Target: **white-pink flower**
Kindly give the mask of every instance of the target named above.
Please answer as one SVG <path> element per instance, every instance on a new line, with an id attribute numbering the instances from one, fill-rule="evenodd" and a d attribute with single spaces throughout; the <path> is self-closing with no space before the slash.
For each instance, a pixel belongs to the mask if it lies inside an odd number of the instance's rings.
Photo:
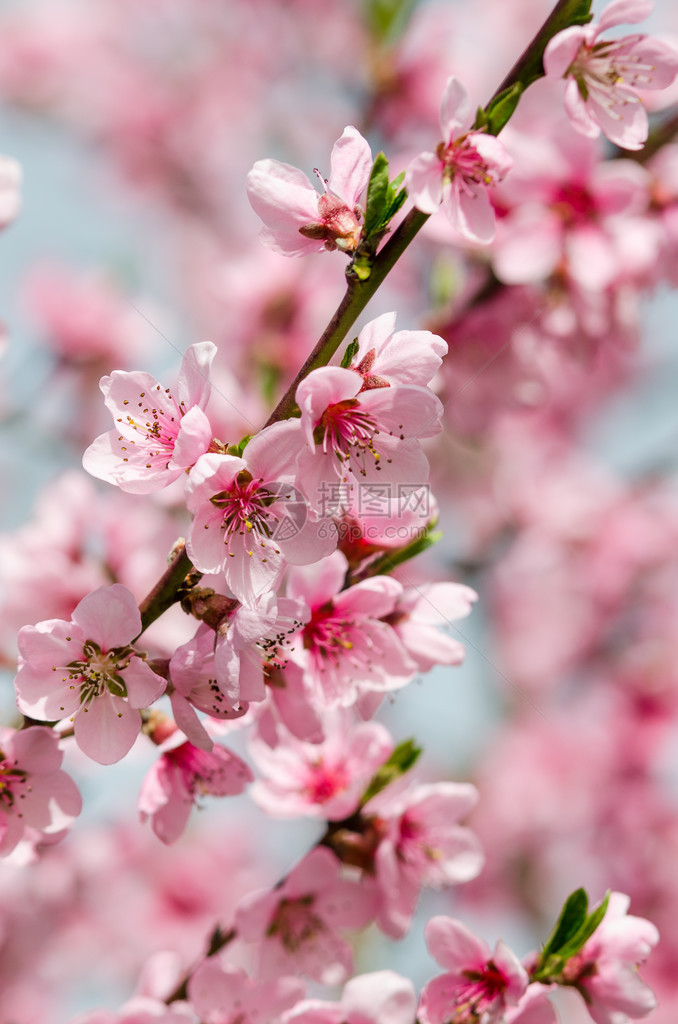
<path id="1" fill-rule="evenodd" d="M 466 783 L 442 782 L 414 786 L 394 797 L 386 790 L 365 806 L 363 813 L 366 818 L 371 817 L 380 839 L 375 855 L 375 868 L 379 899 L 377 922 L 385 933 L 395 938 L 401 938 L 409 926 L 422 886 L 441 888 L 469 881 L 477 876 L 483 867 L 484 856 L 479 842 L 474 832 L 458 823 L 475 807 L 478 794 L 474 786 Z"/>
<path id="2" fill-rule="evenodd" d="M 342 504 L 350 508 L 357 483 L 415 487 L 428 479 L 430 466 L 418 440 L 434 436 L 439 432 L 442 405 L 436 395 L 426 387 L 411 385 L 382 386 L 364 390 L 364 378 L 359 371 L 329 365 L 313 371 L 297 386 L 296 400 L 301 412 L 301 425 L 307 442 L 297 462 L 297 482 L 308 498 L 313 508 L 325 515 L 328 505 L 335 509 L 337 502 L 337 488 L 347 490 Z"/>
<path id="3" fill-rule="evenodd" d="M 24 627 L 18 632 L 19 668 L 15 681 L 18 706 L 24 714 L 45 722 L 71 718 L 77 744 L 88 756 L 102 764 L 111 764 L 121 759 L 131 748 L 141 728 L 140 709 L 149 706 L 164 692 L 166 681 L 151 670 L 131 644 L 141 631 L 141 619 L 133 594 L 120 584 L 99 588 L 82 599 L 75 609 L 70 622 L 55 619 Z"/>
<path id="4" fill-rule="evenodd" d="M 19 163 L 12 158 L 0 155 L 0 229 L 8 225 L 17 215 L 20 209 L 21 202 L 20 195 L 20 188 L 22 177 L 22 172 Z"/>
<path id="5" fill-rule="evenodd" d="M 429 671 L 435 664 L 460 665 L 465 655 L 465 648 L 461 642 L 441 631 L 440 627 L 450 626 L 453 622 L 468 615 L 478 595 L 469 587 L 449 582 L 439 582 L 406 588 L 397 603 L 395 610 L 387 619 L 420 672 Z"/>
<path id="6" fill-rule="evenodd" d="M 80 794 L 74 782 L 61 768 L 63 753 L 59 748 L 58 736 L 51 729 L 40 726 L 32 726 L 17 732 L 10 728 L 0 729 L 0 857 L 9 854 L 23 838 L 26 830 L 31 829 L 46 835 L 54 835 L 67 829 L 80 812 L 82 804 Z"/>
<path id="7" fill-rule="evenodd" d="M 637 969 L 647 958 L 659 939 L 659 932 L 650 921 L 627 914 L 631 899 L 625 894 L 614 892 L 610 895 L 608 907 L 602 922 L 580 951 L 567 962 L 563 974 L 568 984 L 576 986 L 584 996 L 589 1014 L 597 1024 L 627 1024 L 630 1020 L 645 1017 L 656 1007 L 656 999 L 651 989 L 641 978 Z"/>
<path id="8" fill-rule="evenodd" d="M 332 149 L 330 178 L 326 181 L 321 178 L 324 190 L 320 196 L 305 174 L 293 166 L 270 159 L 258 161 L 248 174 L 247 190 L 250 203 L 265 225 L 259 236 L 265 244 L 282 255 L 300 256 L 310 252 L 339 249 L 352 254 L 360 243 L 364 213 L 358 202 L 370 178 L 372 159 L 369 145 L 354 127 L 348 125 Z"/>
<path id="9" fill-rule="evenodd" d="M 358 882 L 342 878 L 340 862 L 329 849 L 318 845 L 292 870 L 281 885 L 272 890 L 252 893 L 244 898 L 237 908 L 235 925 L 238 935 L 246 941 L 259 943 L 261 976 L 268 977 L 302 972 L 324 984 L 340 984 L 351 975 L 353 967 L 352 948 L 336 929 L 361 929 L 372 919 L 374 911 L 374 890 L 369 882 Z"/>
<path id="10" fill-rule="evenodd" d="M 99 436 L 84 453 L 83 466 L 91 475 L 116 485 L 128 492 L 145 494 L 163 488 L 191 469 L 200 457 L 209 450 L 214 435 L 205 410 L 210 394 L 209 372 L 217 347 L 210 342 L 192 344 L 184 356 L 176 387 L 176 398 L 151 375 L 141 371 L 114 371 L 112 375 L 103 377 L 100 383 L 107 407 L 115 421 L 115 428 Z"/>
<path id="11" fill-rule="evenodd" d="M 647 17 L 653 8 L 652 0 L 613 0 L 605 10 L 597 23 L 570 27 L 554 36 L 546 47 L 543 60 L 546 77 L 566 79 L 565 109 L 574 127 L 584 135 L 595 137 L 602 133 L 619 147 L 631 150 L 641 149 L 648 136 L 648 117 L 637 91 L 667 88 L 678 74 L 678 50 L 663 42 L 640 33 L 602 41 L 599 35 L 609 28 L 625 23 L 636 23 Z"/>
<path id="12" fill-rule="evenodd" d="M 289 976 L 279 977 L 269 981 L 255 981 L 249 978 L 243 970 L 212 957 L 200 964 L 189 981 L 188 992 L 190 1002 L 204 1024 L 277 1024 L 282 1014 L 304 996 L 305 985 L 300 978 Z"/>
<path id="13" fill-rule="evenodd" d="M 307 568 L 291 570 L 287 593 L 306 602 L 312 614 L 301 633 L 302 642 L 290 656 L 302 666 L 318 707 L 334 708 L 353 706 L 363 691 L 382 693 L 404 686 L 416 673 L 416 665 L 409 657 L 391 626 L 380 620 L 393 612 L 403 588 L 393 577 L 376 576 L 342 590 L 348 566 L 345 556 L 339 551 Z"/>
<path id="14" fill-rule="evenodd" d="M 225 747 L 215 744 L 210 751 L 198 748 L 179 730 L 175 729 L 159 746 L 160 756 L 146 775 L 140 791 L 138 806 L 142 823 L 150 818 L 153 831 L 166 845 L 176 841 L 184 831 L 192 808 L 202 795 L 225 796 L 240 794 L 253 779 L 252 772 L 244 761 Z"/>
<path id="15" fill-rule="evenodd" d="M 390 970 L 384 970 L 354 977 L 345 985 L 341 999 L 337 1004 L 315 999 L 303 1000 L 283 1017 L 284 1024 L 415 1024 L 417 1000 L 412 982 Z"/>
<path id="16" fill-rule="evenodd" d="M 429 920 L 425 933 L 429 951 L 447 972 L 428 983 L 421 994 L 418 1017 L 422 1024 L 445 1024 L 452 1020 L 461 1024 L 502 1024 L 508 1007 L 516 1007 L 528 988 L 528 976 L 520 961 L 504 942 L 499 940 L 493 950 L 460 922 L 443 916 L 438 916 Z"/>
<path id="17" fill-rule="evenodd" d="M 341 820 L 354 812 L 371 778 L 392 752 L 394 743 L 386 728 L 375 722 L 353 723 L 349 714 L 336 712 L 324 723 L 325 739 L 319 744 L 300 741 L 279 727 L 275 736 L 276 745 L 272 746 L 259 734 L 252 739 L 250 748 L 256 764 L 265 777 L 253 785 L 251 796 L 269 814 L 276 817 L 294 817 L 309 815 L 331 821 Z"/>
<path id="18" fill-rule="evenodd" d="M 383 314 L 365 325 L 358 335 L 358 348 L 348 368 L 362 375 L 364 390 L 398 384 L 425 386 L 429 385 L 442 363 L 442 358 L 447 352 L 448 346 L 445 340 L 429 331 L 415 330 L 395 331 L 396 312 Z"/>
<path id="19" fill-rule="evenodd" d="M 309 514 L 304 496 L 294 485 L 296 459 L 303 443 L 298 420 L 285 420 L 264 429 L 249 442 L 241 458 L 229 455 L 209 454 L 202 456 L 192 472 L 187 485 L 187 505 L 195 515 L 186 542 L 187 551 L 194 565 L 204 573 L 224 573 L 228 585 L 238 599 L 248 605 L 275 586 L 286 564 L 306 564 L 328 555 L 336 546 L 336 531 L 321 529 Z"/>
<path id="20" fill-rule="evenodd" d="M 495 216 L 488 191 L 509 172 L 512 162 L 501 142 L 495 137 L 483 131 L 471 130 L 472 114 L 468 95 L 463 85 L 454 75 L 448 79 L 440 110 L 440 125 L 443 137 L 435 152 L 422 153 L 412 161 L 407 170 L 405 181 L 408 194 L 418 209 L 427 214 L 434 214 L 441 204 L 455 229 L 469 241 L 485 244 L 491 242 L 494 235 Z"/>

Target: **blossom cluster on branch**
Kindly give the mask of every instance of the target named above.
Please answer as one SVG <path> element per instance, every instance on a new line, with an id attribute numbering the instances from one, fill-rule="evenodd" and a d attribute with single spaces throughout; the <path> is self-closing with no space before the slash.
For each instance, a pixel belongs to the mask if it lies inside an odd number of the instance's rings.
<path id="1" fill-rule="evenodd" d="M 17 718 L 0 732 L 0 853 L 11 871 L 46 872 L 77 846 L 83 800 L 73 778 L 142 754 L 150 763 L 135 800 L 138 817 L 161 850 L 187 843 L 203 798 L 249 796 L 267 817 L 321 823 L 310 849 L 276 880 L 234 877 L 228 898 L 217 902 L 215 870 L 206 879 L 211 930 L 202 943 L 134 955 L 135 993 L 119 1010 L 78 1008 L 77 1024 L 556 1024 L 558 996 L 576 994 L 578 1009 L 598 1024 L 623 1024 L 656 1011 L 654 989 L 638 971 L 659 941 L 657 893 L 611 856 L 609 877 L 585 867 L 585 842 L 629 843 L 645 877 L 662 859 L 632 846 L 633 822 L 620 822 L 594 775 L 622 789 L 642 821 L 676 824 L 652 785 L 659 747 L 675 724 L 673 611 L 677 498 L 666 483 L 647 480 L 630 493 L 591 466 L 574 446 L 587 415 L 630 378 L 640 299 L 654 284 L 678 278 L 678 156 L 671 114 L 648 120 L 648 92 L 669 93 L 678 72 L 678 48 L 641 33 L 607 38 L 607 30 L 642 21 L 652 6 L 645 0 L 614 0 L 595 23 L 588 0 L 560 0 L 484 107 L 471 104 L 479 83 L 437 57 L 427 8 L 370 0 L 363 18 L 334 11 L 356 52 L 361 31 L 371 78 L 362 109 L 325 154 L 311 131 L 318 185 L 293 164 L 255 154 L 224 183 L 217 97 L 240 95 L 246 65 L 215 11 L 146 0 L 122 19 L 102 0 L 84 20 L 64 21 L 48 40 L 32 13 L 7 16 L 8 51 L 0 57 L 0 95 L 23 111 L 39 109 L 96 141 L 135 186 L 152 197 L 172 223 L 186 267 L 180 275 L 198 326 L 217 339 L 189 344 L 174 384 L 133 366 L 139 340 L 114 287 L 43 268 L 29 283 L 25 299 L 55 355 L 54 375 L 83 410 L 69 429 L 85 469 L 61 476 L 27 525 L 0 538 L 3 662 L 14 678 Z M 401 740 L 377 716 L 436 666 L 460 667 L 469 645 L 458 626 L 477 604 L 493 615 L 494 643 L 520 700 L 482 762 L 454 781 L 418 764 L 427 737 Z M 432 915 L 425 927 L 426 946 L 443 971 L 419 985 L 390 969 L 367 972 L 350 936 L 366 928 L 398 941 L 411 930 L 423 890 L 454 887 L 455 912 Z M 500 938 L 493 949 L 461 920 L 464 908 L 521 901 L 541 930 L 542 947 L 521 956 Z M 30 958 L 16 954 L 0 1024 L 34 1024 L 51 995 L 29 990 Z M 532 700 L 559 711 L 558 681 L 585 704 L 591 735 L 583 752 Z M 21 171 L 15 159 L 0 156 L 0 229 L 19 216 Z M 455 508 L 464 524 L 465 548 L 455 567 L 437 528 Z M 569 863 L 555 864 L 544 843 L 572 814 Z M 312 54 L 341 79 L 347 68 L 317 29 Z M 545 885 L 559 871 L 570 893 L 549 935 L 556 900 Z M 236 108 L 235 139 L 257 107 L 256 94 Z M 284 53 L 286 11 L 265 0 Z M 655 957 L 654 987 L 670 992 L 671 968 Z M 382 285 L 385 311 L 354 325 Z M 260 229 L 256 252 L 241 201 L 246 193 Z M 168 18 L 157 50 L 141 21 Z M 245 3 L 233 39 L 259 28 Z M 58 922 L 68 916 L 57 898 L 37 912 Z M 192 130 L 204 149 L 191 160 L 184 145 Z M 305 0 L 294 0 L 295 16 L 314 28 Z M 366 136 L 380 138 L 390 154 L 375 154 Z M 23 71 L 26 60 L 42 65 L 37 81 Z M 418 88 L 437 65 L 437 89 Z M 75 893 L 86 871 L 68 867 Z M 191 860 L 168 888 L 183 888 Z M 405 327 L 424 307 L 425 327 Z M 307 982 L 336 988 L 323 999 Z M 72 65 L 74 42 L 89 61 Z M 592 907 L 582 883 L 602 897 Z"/>

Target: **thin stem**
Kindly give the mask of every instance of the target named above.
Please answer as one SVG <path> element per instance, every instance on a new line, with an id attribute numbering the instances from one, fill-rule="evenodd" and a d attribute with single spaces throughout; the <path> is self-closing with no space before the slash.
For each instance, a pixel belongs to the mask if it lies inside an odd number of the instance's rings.
<path id="1" fill-rule="evenodd" d="M 542 26 L 505 77 L 491 98 L 490 103 L 501 93 L 515 84 L 521 84 L 524 89 L 544 75 L 543 60 L 544 50 L 551 39 L 559 32 L 575 24 L 587 21 L 591 4 L 585 0 L 559 0 Z"/>
<path id="2" fill-rule="evenodd" d="M 346 293 L 318 342 L 271 414 L 265 426 L 289 417 L 295 408 L 295 395 L 298 384 L 313 370 L 327 364 L 359 316 L 402 254 L 430 216 L 422 213 L 416 209 L 412 209 L 397 228 L 374 260 L 369 278 L 363 281 L 353 277 L 349 278 Z"/>
<path id="3" fill-rule="evenodd" d="M 185 545 L 182 541 L 177 544 L 177 551 L 165 572 L 139 606 L 142 624 L 141 635 L 149 626 L 153 622 L 179 600 L 179 594 L 181 586 L 188 575 L 194 568 L 185 550 Z"/>

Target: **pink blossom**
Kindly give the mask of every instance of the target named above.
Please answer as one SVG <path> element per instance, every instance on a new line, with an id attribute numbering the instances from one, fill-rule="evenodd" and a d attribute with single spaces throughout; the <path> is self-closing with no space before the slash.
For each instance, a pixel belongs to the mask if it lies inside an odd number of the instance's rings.
<path id="1" fill-rule="evenodd" d="M 328 708 L 352 706 L 362 691 L 382 693 L 404 686 L 415 675 L 416 667 L 389 624 L 381 620 L 393 612 L 402 591 L 401 585 L 392 577 L 376 576 L 342 590 L 348 566 L 345 556 L 340 552 L 336 552 L 310 567 L 291 571 L 288 586 L 289 595 L 305 600 L 311 611 L 311 617 L 302 630 L 302 650 L 297 644 L 291 657 L 304 668 L 305 675 L 319 705 Z"/>
<path id="2" fill-rule="evenodd" d="M 22 172 L 19 163 L 12 158 L 0 155 L 0 229 L 8 225 L 17 215 L 20 209 L 21 202 L 19 190 L 22 178 Z"/>
<path id="3" fill-rule="evenodd" d="M 485 244 L 491 242 L 494 235 L 494 213 L 488 191 L 508 173 L 513 163 L 499 140 L 483 131 L 471 130 L 472 116 L 468 94 L 459 79 L 452 75 L 448 80 L 440 108 L 440 125 L 443 137 L 435 152 L 422 153 L 412 161 L 407 170 L 405 182 L 408 193 L 417 208 L 427 214 L 434 214 L 442 204 L 455 229 L 469 241 Z"/>
<path id="4" fill-rule="evenodd" d="M 602 14 L 599 22 L 581 26 L 572 26 L 557 34 L 546 47 L 543 61 L 547 77 L 566 79 L 565 109 L 574 127 L 585 136 L 596 137 L 602 132 L 619 147 L 634 150 L 641 149 L 648 136 L 648 117 L 637 91 L 667 88 L 672 83 L 678 71 L 678 51 L 670 45 L 643 34 L 635 34 L 605 41 L 598 38 L 607 29 L 623 23 L 635 23 L 647 17 L 653 8 L 652 0 L 613 0 Z"/>
<path id="5" fill-rule="evenodd" d="M 319 744 L 302 742 L 279 728 L 275 737 L 277 745 L 272 747 L 259 735 L 252 740 L 250 747 L 256 764 L 265 777 L 252 787 L 251 794 L 257 803 L 272 816 L 289 817 L 308 815 L 334 821 L 347 817 L 357 809 L 359 801 L 375 771 L 391 754 L 394 744 L 389 732 L 379 723 L 367 722 L 352 724 L 349 714 L 336 713 L 325 722 L 325 739 Z"/>
<path id="6" fill-rule="evenodd" d="M 284 1024 L 415 1024 L 417 1000 L 412 982 L 389 970 L 384 970 L 354 977 L 346 983 L 340 1002 L 333 1003 L 312 999 L 302 1001 L 284 1016 Z"/>
<path id="7" fill-rule="evenodd" d="M 174 688 L 171 699 L 177 722 L 195 744 L 210 749 L 197 738 L 195 714 L 191 705 L 217 719 L 235 719 L 245 714 L 250 702 L 261 702 L 266 698 L 265 675 L 285 664 L 287 647 L 310 614 L 303 602 L 269 593 L 258 598 L 252 607 L 237 604 L 233 599 L 222 598 L 228 608 L 215 628 L 202 623 L 191 640 L 177 649 L 170 662 L 170 675 Z"/>
<path id="8" fill-rule="evenodd" d="M 450 626 L 454 621 L 467 617 L 478 596 L 471 588 L 449 582 L 440 582 L 406 588 L 399 600 L 394 611 L 386 620 L 391 625 L 407 652 L 421 672 L 428 671 L 436 664 L 455 665 L 461 664 L 465 655 L 465 649 L 459 641 L 441 631 L 438 627 Z"/>
<path id="9" fill-rule="evenodd" d="M 364 213 L 358 202 L 369 180 L 372 163 L 371 148 L 354 127 L 348 126 L 332 149 L 330 178 L 323 182 L 324 192 L 319 196 L 304 173 L 289 165 L 273 160 L 257 161 L 247 177 L 247 189 L 250 203 L 265 225 L 260 235 L 263 242 L 281 255 L 298 256 L 311 252 L 339 249 L 348 253 L 355 252 L 361 237 Z"/>
<path id="10" fill-rule="evenodd" d="M 371 885 L 341 878 L 341 863 L 329 849 L 319 846 L 313 849 L 290 873 L 281 885 L 272 890 L 252 893 L 242 900 L 236 911 L 236 927 L 238 935 L 246 941 L 259 943 L 261 970 L 264 976 L 292 974 L 300 971 L 325 984 L 340 984 L 352 973 L 353 961 L 351 946 L 337 933 L 337 928 L 362 928 L 372 919 L 374 910 L 374 894 Z"/>
<path id="11" fill-rule="evenodd" d="M 366 324 L 358 336 L 358 348 L 348 368 L 363 376 L 363 390 L 395 384 L 404 384 L 424 386 L 430 385 L 448 349 L 447 341 L 428 331 L 395 331 L 396 312 L 385 313 Z"/>
<path id="12" fill-rule="evenodd" d="M 193 974 L 189 982 L 188 991 L 190 1002 L 204 1024 L 269 1024 L 277 1024 L 281 1015 L 304 996 L 305 986 L 301 979 L 293 976 L 278 977 L 270 981 L 253 981 L 239 968 L 220 962 L 214 957 L 204 961 Z"/>
<path id="13" fill-rule="evenodd" d="M 297 480 L 314 508 L 325 514 L 328 504 L 335 507 L 337 489 L 347 491 L 341 502 L 349 508 L 356 482 L 378 483 L 393 487 L 404 484 L 413 487 L 428 480 L 428 462 L 418 442 L 439 433 L 442 404 L 429 388 L 412 385 L 396 385 L 365 390 L 362 373 L 332 365 L 312 371 L 297 387 L 296 400 L 301 411 L 301 426 L 307 442 L 298 459 Z"/>
<path id="14" fill-rule="evenodd" d="M 226 796 L 241 794 L 254 777 L 245 762 L 223 746 L 213 745 L 211 752 L 201 749 L 190 742 L 180 730 L 176 729 L 159 746 L 161 755 L 144 778 L 139 797 L 139 811 L 142 822 L 151 819 L 153 833 L 166 844 L 176 841 L 185 829 L 192 808 L 201 795 Z"/>
<path id="15" fill-rule="evenodd" d="M 493 952 L 483 940 L 478 938 L 460 922 L 441 915 L 429 920 L 426 929 L 426 941 L 430 952 L 447 971 L 427 984 L 422 992 L 418 1014 L 422 1024 L 444 1024 L 452 1019 L 460 1024 L 473 1024 L 482 1020 L 483 1024 L 498 1024 L 505 1020 L 506 1009 L 517 1005 L 528 988 L 528 975 L 519 960 L 503 941 L 498 941 Z"/>
<path id="16" fill-rule="evenodd" d="M 631 160 L 601 161 L 598 143 L 574 133 L 566 123 L 549 138 L 507 133 L 507 145 L 516 157 L 516 171 L 498 191 L 502 203 L 509 208 L 499 223 L 493 253 L 493 266 L 498 277 L 506 284 L 517 284 L 543 280 L 563 273 L 580 289 L 601 290 L 648 271 L 656 263 L 659 241 L 650 230 L 646 213 L 650 198 L 651 179 L 647 170 Z M 601 332 L 599 327 L 595 332 L 598 345 Z"/>
<path id="17" fill-rule="evenodd" d="M 209 371 L 217 348 L 210 342 L 192 344 L 185 354 L 177 383 L 177 399 L 151 375 L 140 371 L 129 372 L 117 370 L 99 382 L 106 404 L 115 421 L 117 427 L 99 436 L 83 455 L 83 466 L 91 474 L 132 493 L 146 494 L 164 487 L 192 468 L 202 454 L 209 450 L 213 437 L 210 422 L 204 410 L 210 397 Z"/>
<path id="18" fill-rule="evenodd" d="M 188 554 L 197 568 L 206 573 L 224 573 L 228 585 L 238 599 L 249 606 L 275 585 L 287 564 L 307 564 L 325 556 L 336 547 L 336 531 L 321 528 L 308 513 L 305 498 L 294 486 L 295 463 L 302 443 L 298 421 L 288 420 L 274 424 L 259 433 L 247 444 L 242 457 L 213 454 L 204 455 L 194 469 L 187 485 L 187 504 L 195 516 L 186 542 Z"/>
<path id="19" fill-rule="evenodd" d="M 71 718 L 76 741 L 84 753 L 99 763 L 110 764 L 121 759 L 131 748 L 141 728 L 140 709 L 152 704 L 165 690 L 165 680 L 154 673 L 132 646 L 133 639 L 141 632 L 141 619 L 133 594 L 120 584 L 99 588 L 82 599 L 75 609 L 70 622 L 55 619 L 22 628 L 19 633 L 19 668 L 15 681 L 18 706 L 25 715 L 47 721 Z"/>
<path id="20" fill-rule="evenodd" d="M 23 838 L 26 830 L 34 830 L 44 835 L 54 835 L 67 829 L 80 812 L 82 803 L 78 789 L 73 781 L 61 768 L 64 753 L 59 749 L 58 736 L 50 729 L 37 725 L 18 731 L 8 728 L 0 729 L 0 857 L 9 854 Z"/>
<path id="21" fill-rule="evenodd" d="M 375 855 L 376 878 L 379 895 L 378 923 L 383 932 L 399 939 L 407 931 L 422 886 L 444 887 L 469 881 L 480 873 L 485 860 L 478 839 L 471 830 L 458 824 L 459 820 L 468 814 L 476 803 L 478 794 L 474 786 L 464 783 L 442 782 L 414 786 L 401 795 L 393 796 L 386 790 L 367 804 L 363 813 L 365 817 L 371 817 L 380 840 Z"/>
<path id="22" fill-rule="evenodd" d="M 656 1000 L 650 987 L 640 978 L 637 968 L 644 962 L 660 938 L 656 927 L 646 919 L 628 915 L 630 897 L 615 891 L 610 897 L 609 904 L 602 922 L 578 954 L 568 961 L 563 973 L 568 984 L 575 985 L 582 993 L 586 1001 L 588 1011 L 596 1024 L 627 1024 L 630 1020 L 647 1016 L 656 1007 Z"/>

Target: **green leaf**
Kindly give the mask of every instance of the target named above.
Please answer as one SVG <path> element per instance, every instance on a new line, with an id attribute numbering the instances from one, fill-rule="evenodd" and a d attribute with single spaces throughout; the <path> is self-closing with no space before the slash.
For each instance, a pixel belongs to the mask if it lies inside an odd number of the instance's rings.
<path id="1" fill-rule="evenodd" d="M 523 91 L 523 86 L 519 83 L 515 83 L 504 90 L 490 103 L 487 109 L 487 130 L 489 134 L 498 135 L 515 111 Z"/>
<path id="2" fill-rule="evenodd" d="M 610 892 L 608 891 L 600 905 L 589 915 L 579 929 L 557 952 L 559 957 L 566 960 L 578 953 L 598 927 L 604 916 L 608 905 Z"/>
<path id="3" fill-rule="evenodd" d="M 442 531 L 433 531 L 433 523 L 426 526 L 425 531 L 408 544 L 399 549 L 389 551 L 370 562 L 365 570 L 359 570 L 354 576 L 354 582 L 368 576 L 383 575 L 390 573 L 399 565 L 422 553 L 435 544 L 443 537 Z"/>
<path id="4" fill-rule="evenodd" d="M 230 445 L 227 450 L 227 454 L 232 455 L 237 457 L 241 457 L 244 450 L 251 439 L 253 435 L 246 435 L 236 444 Z"/>
<path id="5" fill-rule="evenodd" d="M 366 803 L 394 781 L 406 773 L 416 762 L 422 752 L 422 748 L 416 746 L 414 740 L 408 739 L 399 744 L 388 759 L 377 771 L 370 782 L 361 799 L 359 807 L 364 807 Z"/>
<path id="6" fill-rule="evenodd" d="M 588 903 L 588 897 L 584 889 L 580 888 L 572 893 L 565 902 L 555 927 L 542 951 L 540 958 L 540 963 L 545 963 L 548 958 L 559 953 L 562 947 L 566 945 L 581 928 L 587 919 Z"/>
<path id="7" fill-rule="evenodd" d="M 350 365 L 359 347 L 359 343 L 358 338 L 354 338 L 348 345 L 344 353 L 340 364 L 342 368 L 348 368 Z"/>
<path id="8" fill-rule="evenodd" d="M 365 222 L 363 231 L 364 237 L 369 238 L 380 227 L 383 221 L 384 212 L 389 200 L 388 162 L 384 154 L 380 152 L 376 156 L 371 173 L 367 192 Z"/>

